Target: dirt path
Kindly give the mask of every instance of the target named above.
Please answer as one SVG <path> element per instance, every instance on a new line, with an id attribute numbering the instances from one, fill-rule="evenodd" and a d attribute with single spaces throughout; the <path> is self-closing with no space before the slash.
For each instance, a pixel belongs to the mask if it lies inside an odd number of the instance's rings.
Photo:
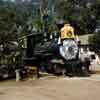
<path id="1" fill-rule="evenodd" d="M 29 80 L 20 82 L 15 82 L 15 80 L 6 81 L 0 82 L 0 100 L 100 100 L 100 73 L 98 74 L 93 75 L 90 77 L 84 77 L 86 78 L 80 77 L 75 77 L 71 78 L 65 77 L 58 77 L 60 78 L 50 75 L 52 76 L 47 76 L 40 79 L 33 80 Z M 93 64 L 92 66 L 91 64 L 91 70 L 98 71 L 100 72 L 100 65 Z"/>
<path id="2" fill-rule="evenodd" d="M 17 82 L 17 83 L 14 81 L 1 82 L 0 85 L 0 100 L 100 100 L 100 78 L 99 80 L 100 75 L 98 76 L 93 76 L 89 78 L 57 78 L 44 78 L 37 80 L 30 80 L 22 82 Z"/>

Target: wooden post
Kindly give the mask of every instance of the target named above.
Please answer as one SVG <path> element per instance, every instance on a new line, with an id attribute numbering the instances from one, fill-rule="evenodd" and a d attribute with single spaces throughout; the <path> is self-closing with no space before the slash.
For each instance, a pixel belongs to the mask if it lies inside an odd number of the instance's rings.
<path id="1" fill-rule="evenodd" d="M 16 69 L 16 82 L 19 82 L 20 78 L 20 70 L 18 69 Z"/>

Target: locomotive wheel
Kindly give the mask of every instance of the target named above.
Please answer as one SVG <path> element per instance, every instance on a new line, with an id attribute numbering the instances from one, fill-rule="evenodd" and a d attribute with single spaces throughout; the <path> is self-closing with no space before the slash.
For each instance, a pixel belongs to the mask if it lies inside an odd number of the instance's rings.
<path id="1" fill-rule="evenodd" d="M 89 76 L 89 64 L 88 66 L 87 62 L 82 62 L 81 71 L 81 75 L 84 76 Z"/>
<path id="2" fill-rule="evenodd" d="M 63 68 L 62 71 L 62 75 L 66 76 L 66 74 L 67 72 L 65 68 Z"/>
<path id="3" fill-rule="evenodd" d="M 74 76 L 75 74 L 75 67 L 76 65 L 72 63 L 68 64 L 65 66 L 67 67 L 66 70 L 66 75 L 70 77 Z"/>
<path id="4" fill-rule="evenodd" d="M 81 76 L 89 76 L 89 74 L 85 67 L 83 65 L 81 71 L 82 69 L 81 74 Z"/>
<path id="5" fill-rule="evenodd" d="M 53 64 L 51 64 L 49 63 L 47 68 L 47 72 L 50 73 L 54 73 Z"/>
<path id="6" fill-rule="evenodd" d="M 79 77 L 81 72 L 82 74 L 82 66 L 80 62 L 80 60 L 75 61 L 71 62 L 65 66 L 67 66 L 66 72 L 67 70 L 67 75 L 70 76 L 77 76 L 78 75 Z"/>
<path id="7" fill-rule="evenodd" d="M 58 64 L 54 64 L 53 66 L 54 74 L 59 75 L 62 73 L 61 66 Z"/>

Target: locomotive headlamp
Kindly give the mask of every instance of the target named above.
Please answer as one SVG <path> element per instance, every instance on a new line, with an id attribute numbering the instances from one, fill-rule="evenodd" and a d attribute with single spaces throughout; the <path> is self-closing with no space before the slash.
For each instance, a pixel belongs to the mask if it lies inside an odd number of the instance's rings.
<path id="1" fill-rule="evenodd" d="M 74 40 L 65 40 L 64 39 L 63 44 L 64 45 L 60 46 L 60 52 L 61 56 L 65 58 L 67 60 L 71 60 L 76 58 L 78 51 L 78 47 Z"/>

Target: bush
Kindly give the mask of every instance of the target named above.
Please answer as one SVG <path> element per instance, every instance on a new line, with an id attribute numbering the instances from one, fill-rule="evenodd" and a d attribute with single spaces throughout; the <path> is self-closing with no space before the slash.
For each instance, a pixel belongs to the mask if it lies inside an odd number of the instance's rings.
<path id="1" fill-rule="evenodd" d="M 95 33 L 92 37 L 91 35 L 88 40 L 91 45 L 93 45 L 93 47 L 97 50 L 99 50 L 100 48 L 100 32 Z"/>

